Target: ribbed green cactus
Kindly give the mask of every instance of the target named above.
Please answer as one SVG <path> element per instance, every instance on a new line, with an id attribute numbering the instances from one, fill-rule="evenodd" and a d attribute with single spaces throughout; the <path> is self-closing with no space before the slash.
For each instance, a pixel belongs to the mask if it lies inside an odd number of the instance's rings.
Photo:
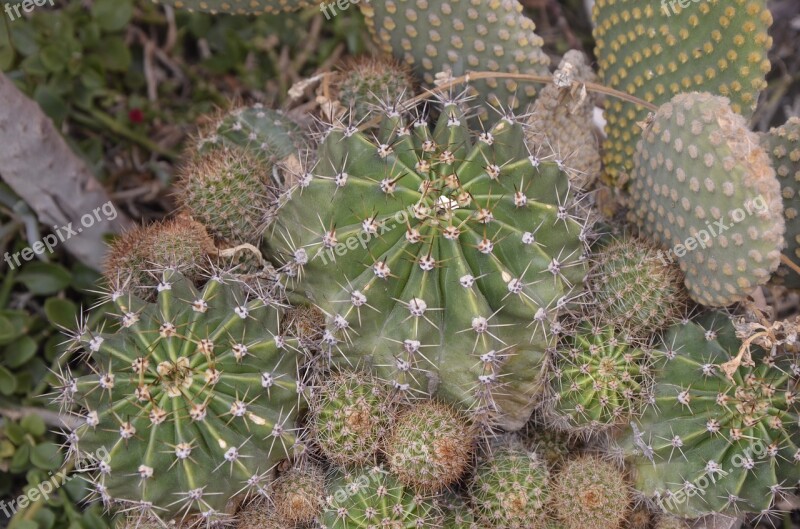
<path id="1" fill-rule="evenodd" d="M 158 301 L 146 304 L 125 291 L 113 292 L 115 328 L 95 330 L 83 326 L 74 332 L 74 346 L 87 361 L 92 373 L 76 379 L 66 376 L 61 382 L 61 397 L 65 404 L 73 403 L 80 425 L 70 433 L 66 442 L 73 456 L 107 452 L 90 475 L 96 495 L 119 510 L 150 512 L 165 520 L 196 514 L 210 521 L 226 517 L 226 503 L 238 494 L 259 493 L 267 485 L 274 465 L 291 455 L 295 439 L 293 429 L 299 406 L 295 344 L 278 335 L 279 309 L 259 299 L 248 299 L 239 284 L 223 273 L 213 275 L 201 292 L 177 272 L 165 270 L 158 288 Z"/>
<path id="2" fill-rule="evenodd" d="M 765 283 L 778 266 L 783 242 L 784 225 L 780 187 L 767 155 L 758 145 L 758 137 L 748 129 L 743 117 L 732 112 L 726 98 L 702 93 L 689 93 L 676 96 L 661 107 L 646 125 L 634 159 L 635 167 L 631 175 L 631 221 L 637 224 L 640 230 L 665 248 L 663 256 L 666 261 L 677 261 L 685 275 L 685 283 L 692 298 L 699 303 L 710 306 L 725 306 L 743 299 L 758 286 Z"/>
<path id="3" fill-rule="evenodd" d="M 330 485 L 326 508 L 321 524 L 324 529 L 370 529 L 378 527 L 397 528 L 430 528 L 441 527 L 442 517 L 435 503 L 416 494 L 409 488 L 401 484 L 381 467 L 366 468 L 366 467 L 340 474 L 333 479 Z"/>
<path id="4" fill-rule="evenodd" d="M 450 407 L 434 401 L 425 401 L 415 404 L 402 411 L 392 426 L 391 433 L 386 440 L 384 449 L 390 470 L 401 482 L 423 493 L 436 493 L 453 484 L 464 475 L 472 462 L 473 455 L 478 442 L 477 429 L 470 423 L 469 419 Z"/>
<path id="5" fill-rule="evenodd" d="M 626 235 L 605 244 L 592 256 L 593 265 L 588 278 L 592 289 L 593 300 L 597 302 L 597 316 L 600 321 L 613 325 L 622 331 L 623 335 L 645 340 L 654 333 L 676 322 L 686 310 L 687 298 L 683 282 L 683 276 L 677 264 L 669 262 L 661 251 L 649 241 Z"/>
<path id="6" fill-rule="evenodd" d="M 736 356 L 742 346 L 728 317 L 721 313 L 710 313 L 695 323 L 678 324 L 667 332 L 659 351 L 655 351 L 656 381 L 652 405 L 641 419 L 635 421 L 622 446 L 635 469 L 635 487 L 655 500 L 667 512 L 693 518 L 711 512 L 733 513 L 743 511 L 760 512 L 769 508 L 774 496 L 787 487 L 795 487 L 800 471 L 800 407 L 797 392 L 800 370 L 790 357 L 773 356 L 754 345 L 750 345 L 751 363 L 746 355 L 728 379 L 722 366 Z"/>
<path id="7" fill-rule="evenodd" d="M 441 529 L 481 529 L 476 521 L 472 511 L 462 498 L 451 494 L 446 494 L 439 502 L 445 515 L 444 523 Z"/>
<path id="8" fill-rule="evenodd" d="M 785 239 L 787 246 L 783 254 L 796 263 L 800 258 L 800 118 L 792 117 L 783 126 L 771 129 L 769 133 L 760 135 L 762 146 L 770 157 L 781 186 L 781 192 L 784 203 L 784 215 L 786 227 Z M 800 276 L 789 267 L 785 265 L 781 265 L 773 279 L 777 283 L 796 289 L 800 288 Z"/>
<path id="9" fill-rule="evenodd" d="M 331 376 L 314 394 L 311 407 L 312 415 L 310 426 L 314 437 L 322 452 L 332 461 L 341 466 L 374 462 L 378 451 L 392 421 L 394 410 L 393 400 L 387 388 L 372 376 L 357 373 L 342 372 Z"/>
<path id="10" fill-rule="evenodd" d="M 550 496 L 548 471 L 543 461 L 534 453 L 528 453 L 515 448 L 501 447 L 479 465 L 470 488 L 473 506 L 482 526 L 498 529 L 538 529 L 546 526 L 546 506 Z"/>
<path id="11" fill-rule="evenodd" d="M 630 510 L 632 497 L 630 487 L 626 481 L 624 473 L 613 464 L 594 455 L 584 455 L 569 461 L 553 479 L 551 496 L 552 500 L 552 509 L 564 529 L 582 529 L 588 527 L 595 529 L 618 529 L 622 527 Z"/>
<path id="12" fill-rule="evenodd" d="M 334 362 L 371 364 L 381 377 L 408 394 L 431 394 L 512 428 L 520 428 L 527 419 L 542 382 L 541 369 L 545 351 L 554 341 L 549 328 L 562 308 L 580 292 L 585 271 L 584 243 L 589 229 L 574 211 L 567 175 L 554 163 L 543 163 L 525 149 L 522 125 L 510 116 L 491 129 L 473 136 L 468 129 L 461 106 L 452 101 L 444 103 L 434 131 L 422 119 L 406 124 L 399 115 L 387 115 L 375 140 L 351 128 L 331 128 L 319 151 L 319 163 L 309 170 L 282 209 L 268 242 L 271 254 L 276 255 L 291 287 L 310 296 L 327 316 L 328 330 L 324 341 Z"/>
<path id="13" fill-rule="evenodd" d="M 679 0 L 596 0 L 593 15 L 595 25 L 594 34 L 601 79 L 605 85 L 620 90 L 657 105 L 665 103 L 678 93 L 694 91 L 708 92 L 730 98 L 734 112 L 749 116 L 755 108 L 759 93 L 766 85 L 764 77 L 771 69 L 767 54 L 773 41 L 767 32 L 773 20 L 764 0 L 705 0 L 681 9 Z M 608 98 L 606 102 L 607 138 L 603 145 L 606 176 L 609 182 L 622 187 L 633 168 L 633 158 L 641 130 L 637 125 L 647 117 L 647 109 L 615 98 Z"/>
<path id="14" fill-rule="evenodd" d="M 378 2 L 361 3 L 362 11 L 376 40 L 385 52 L 407 63 L 428 86 L 433 85 L 439 72 L 447 72 L 457 77 L 471 71 L 486 71 L 537 74 L 548 75 L 549 58 L 542 49 L 543 40 L 534 33 L 535 23 L 522 14 L 522 5 L 516 0 L 495 0 L 479 2 L 472 0 L 448 0 L 435 2 L 408 0 L 387 0 Z M 480 101 L 506 108 L 526 108 L 536 94 L 535 86 L 505 79 L 487 79 L 471 84 L 479 94 Z"/>
<path id="15" fill-rule="evenodd" d="M 156 0 L 162 3 L 173 6 L 179 9 L 184 9 L 215 13 L 224 13 L 241 15 L 250 14 L 275 13 L 291 11 L 319 4 L 321 0 Z"/>
<path id="16" fill-rule="evenodd" d="M 585 321 L 576 331 L 574 336 L 564 339 L 563 347 L 559 347 L 552 376 L 555 395 L 554 411 L 559 426 L 569 431 L 591 433 L 621 423 L 626 423 L 640 411 L 649 382 L 649 369 L 647 355 L 643 350 L 630 344 L 609 325 L 593 325 Z"/>

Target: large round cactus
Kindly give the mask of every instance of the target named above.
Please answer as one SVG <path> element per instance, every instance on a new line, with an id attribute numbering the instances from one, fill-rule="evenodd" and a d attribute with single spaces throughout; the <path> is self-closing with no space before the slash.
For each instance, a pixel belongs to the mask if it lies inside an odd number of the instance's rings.
<path id="1" fill-rule="evenodd" d="M 227 502 L 238 493 L 261 493 L 275 464 L 288 457 L 296 440 L 292 432 L 298 409 L 297 361 L 293 342 L 278 335 L 279 309 L 258 298 L 250 299 L 233 279 L 217 273 L 200 292 L 182 275 L 168 269 L 163 274 L 156 303 L 146 303 L 125 292 L 113 292 L 115 328 L 96 330 L 81 327 L 75 334 L 75 347 L 84 353 L 92 374 L 62 381 L 62 398 L 80 408 L 75 412 L 80 424 L 69 434 L 68 445 L 77 457 L 103 452 L 91 476 L 97 494 L 120 509 L 148 511 L 164 519 L 195 514 L 211 519 L 224 516 Z"/>
<path id="2" fill-rule="evenodd" d="M 334 362 L 366 363 L 397 388 L 410 394 L 438 394 L 441 398 L 497 420 L 509 427 L 520 428 L 527 418 L 542 381 L 541 371 L 546 349 L 554 343 L 549 327 L 560 310 L 580 291 L 585 273 L 584 240 L 587 227 L 574 215 L 568 177 L 556 164 L 542 163 L 525 148 L 523 126 L 510 116 L 482 134 L 470 133 L 460 104 L 445 101 L 434 131 L 421 118 L 407 124 L 400 115 L 387 115 L 376 138 L 349 128 L 331 128 L 319 150 L 318 164 L 308 171 L 281 211 L 268 243 L 296 291 L 307 293 L 327 316 L 328 330 L 324 341 Z"/>
<path id="3" fill-rule="evenodd" d="M 693 517 L 712 512 L 734 513 L 740 511 L 759 512 L 769 508 L 774 496 L 784 488 L 796 485 L 800 471 L 800 403 L 797 396 L 797 387 L 800 370 L 788 357 L 772 356 L 752 345 L 752 362 L 745 359 L 729 378 L 721 367 L 739 352 L 741 345 L 728 316 L 714 312 L 698 322 L 675 325 L 667 332 L 660 351 L 655 352 L 657 365 L 653 404 L 641 419 L 633 423 L 632 432 L 625 441 L 624 448 L 634 465 L 637 488 L 649 496 L 654 496 L 662 508 L 672 513 Z"/>

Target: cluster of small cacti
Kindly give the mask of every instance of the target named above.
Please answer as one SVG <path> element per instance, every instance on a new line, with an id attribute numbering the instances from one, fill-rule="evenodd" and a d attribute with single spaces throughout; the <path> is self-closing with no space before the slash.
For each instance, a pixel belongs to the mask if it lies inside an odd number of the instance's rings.
<path id="1" fill-rule="evenodd" d="M 339 529 L 421 527 L 464 529 L 678 527 L 690 516 L 744 511 L 770 515 L 800 477 L 800 420 L 797 322 L 732 321 L 729 315 L 702 310 L 745 301 L 772 278 L 791 288 L 799 283 L 786 259 L 798 257 L 797 189 L 800 184 L 800 123 L 796 119 L 760 137 L 747 129 L 744 117 L 763 85 L 770 18 L 762 0 L 707 0 L 668 24 L 650 0 L 597 0 L 594 11 L 600 78 L 606 89 L 607 140 L 599 150 L 592 124 L 597 78 L 582 54 L 570 51 L 543 90 L 516 73 L 546 74 L 549 61 L 516 0 L 384 1 L 359 4 L 377 41 L 394 59 L 365 58 L 348 63 L 321 83 L 317 94 L 319 130 L 314 141 L 294 116 L 254 105 L 215 118 L 194 143 L 177 186 L 181 217 L 132 232 L 114 244 L 106 276 L 117 320 L 111 332 L 82 327 L 72 336 L 90 367 L 90 376 L 63 376 L 60 399 L 83 420 L 67 443 L 76 454 L 107 445 L 111 457 L 91 473 L 96 494 L 116 510 L 178 521 L 231 523 L 243 529 L 282 527 Z M 315 1 L 174 1 L 172 6 L 233 13 L 272 13 L 314 5 Z M 583 192 L 597 190 L 603 169 L 619 211 L 609 231 L 596 226 L 600 199 Z M 472 70 L 495 72 L 491 78 L 419 93 Z M 485 121 L 468 94 L 498 110 Z"/>

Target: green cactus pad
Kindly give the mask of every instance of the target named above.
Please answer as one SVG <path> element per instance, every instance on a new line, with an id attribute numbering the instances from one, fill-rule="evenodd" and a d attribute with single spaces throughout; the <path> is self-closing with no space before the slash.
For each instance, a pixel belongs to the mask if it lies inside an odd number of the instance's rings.
<path id="1" fill-rule="evenodd" d="M 594 298 L 598 305 L 598 318 L 605 323 L 613 325 L 622 331 L 625 336 L 646 340 L 651 335 L 676 322 L 685 311 L 687 305 L 686 292 L 683 286 L 683 275 L 677 265 L 668 261 L 651 242 L 630 236 L 623 236 L 605 245 L 592 257 L 593 265 L 589 275 Z"/>
<path id="2" fill-rule="evenodd" d="M 475 511 L 483 526 L 498 529 L 537 529 L 546 527 L 546 505 L 549 500 L 549 476 L 545 463 L 535 454 L 509 448 L 501 448 L 479 465 L 470 490 Z"/>
<path id="3" fill-rule="evenodd" d="M 556 396 L 554 410 L 561 427 L 569 431 L 582 432 L 595 432 L 616 424 L 625 423 L 638 413 L 643 404 L 643 398 L 648 386 L 649 370 L 647 355 L 643 350 L 631 345 L 609 325 L 593 325 L 585 323 L 578 328 L 574 336 L 564 339 L 564 347 L 559 347 L 552 377 Z"/>
<path id="4" fill-rule="evenodd" d="M 761 135 L 761 144 L 770 157 L 781 186 L 781 192 L 784 202 L 784 215 L 786 226 L 786 234 L 785 238 L 787 246 L 783 254 L 796 263 L 800 262 L 800 118 L 792 117 L 783 126 L 771 129 L 769 133 Z M 795 289 L 800 289 L 800 275 L 784 264 L 779 267 L 773 279 L 776 283 Z"/>
<path id="5" fill-rule="evenodd" d="M 268 483 L 273 466 L 291 454 L 296 439 L 292 432 L 299 407 L 296 358 L 293 342 L 278 335 L 278 309 L 259 299 L 249 299 L 233 278 L 215 274 L 200 292 L 180 274 L 166 270 L 160 283 L 157 304 L 144 303 L 126 292 L 113 292 L 115 330 L 79 328 L 75 333 L 75 346 L 86 357 L 93 374 L 61 380 L 62 399 L 81 408 L 75 413 L 81 424 L 69 434 L 67 445 L 75 456 L 105 452 L 108 456 L 96 463 L 91 479 L 97 495 L 118 509 L 149 511 L 163 519 L 198 513 L 211 520 L 223 516 L 227 502 L 238 493 L 257 493 Z"/>
<path id="6" fill-rule="evenodd" d="M 450 407 L 434 401 L 425 401 L 414 404 L 400 413 L 393 425 L 385 444 L 385 452 L 390 470 L 401 482 L 422 492 L 435 493 L 455 483 L 466 471 L 472 462 L 473 454 L 478 441 L 477 430 L 465 416 Z"/>
<path id="7" fill-rule="evenodd" d="M 324 529 L 370 529 L 378 527 L 397 528 L 418 528 L 441 527 L 442 518 L 434 502 L 416 495 L 412 490 L 396 481 L 389 473 L 380 467 L 356 469 L 336 476 L 330 485 L 326 508 L 321 524 Z"/>
<path id="8" fill-rule="evenodd" d="M 772 23 L 772 17 L 765 0 L 705 0 L 681 10 L 678 0 L 670 0 L 666 3 L 649 0 L 596 0 L 593 10 L 595 51 L 603 84 L 657 105 L 665 103 L 680 92 L 702 91 L 729 97 L 734 111 L 747 117 L 754 111 L 760 91 L 766 87 L 765 76 L 771 69 L 767 54 L 772 45 L 768 30 Z M 644 121 L 648 113 L 645 108 L 613 97 L 606 100 L 607 138 L 603 146 L 606 175 L 609 182 L 621 187 L 633 168 L 633 156 L 641 130 L 637 123 Z M 670 4 L 675 5 L 676 12 L 667 11 Z"/>
<path id="9" fill-rule="evenodd" d="M 297 10 L 319 4 L 321 0 L 156 0 L 159 2 L 180 9 L 186 9 L 192 11 L 196 11 L 242 15 L 261 14 L 272 14 Z"/>
<path id="10" fill-rule="evenodd" d="M 534 33 L 535 23 L 522 14 L 522 5 L 516 0 L 496 0 L 481 2 L 470 0 L 450 0 L 433 2 L 409 0 L 386 0 L 378 2 L 362 3 L 361 7 L 373 36 L 385 52 L 407 63 L 429 88 L 433 85 L 439 72 L 449 72 L 454 76 L 460 76 L 470 71 L 488 71 L 548 75 L 549 57 L 542 51 L 543 40 Z M 537 93 L 533 84 L 519 84 L 516 80 L 490 79 L 473 82 L 470 86 L 477 91 L 479 100 L 506 108 L 526 108 Z"/>
<path id="11" fill-rule="evenodd" d="M 384 379 L 408 394 L 436 394 L 443 400 L 514 428 L 524 426 L 541 386 L 544 352 L 554 341 L 549 329 L 560 309 L 581 291 L 585 272 L 584 243 L 588 228 L 575 216 L 568 177 L 556 164 L 542 163 L 525 149 L 522 125 L 509 116 L 487 131 L 473 137 L 458 104 L 446 102 L 434 131 L 422 120 L 405 124 L 397 114 L 384 118 L 377 141 L 353 129 L 331 128 L 319 152 L 319 161 L 282 207 L 268 243 L 291 287 L 306 294 L 327 314 L 328 330 L 324 340 L 333 363 L 368 364 Z"/>
<path id="12" fill-rule="evenodd" d="M 685 283 L 691 297 L 699 303 L 709 306 L 725 306 L 743 299 L 757 287 L 766 282 L 778 266 L 783 245 L 784 222 L 780 187 L 767 155 L 758 145 L 758 137 L 748 129 L 744 118 L 732 112 L 726 98 L 701 93 L 678 94 L 668 103 L 662 105 L 646 126 L 637 148 L 631 184 L 631 219 L 641 231 L 663 247 L 665 260 L 678 262 L 685 275 Z"/>
<path id="13" fill-rule="evenodd" d="M 728 379 L 720 366 L 736 356 L 742 345 L 729 318 L 721 313 L 710 313 L 695 323 L 678 324 L 667 332 L 659 351 L 654 352 L 656 381 L 652 404 L 643 417 L 635 421 L 622 446 L 634 468 L 636 489 L 651 497 L 667 512 L 688 517 L 697 517 L 711 512 L 730 513 L 767 511 L 776 493 L 795 485 L 800 474 L 800 407 L 797 395 L 800 367 L 788 357 L 771 357 L 757 346 L 751 346 L 752 364 L 743 362 Z"/>
<path id="14" fill-rule="evenodd" d="M 630 488 L 623 472 L 613 464 L 591 455 L 585 455 L 569 461 L 553 479 L 552 490 L 552 508 L 564 529 L 581 529 L 588 527 L 595 529 L 618 529 L 622 527 L 630 510 L 632 496 Z"/>

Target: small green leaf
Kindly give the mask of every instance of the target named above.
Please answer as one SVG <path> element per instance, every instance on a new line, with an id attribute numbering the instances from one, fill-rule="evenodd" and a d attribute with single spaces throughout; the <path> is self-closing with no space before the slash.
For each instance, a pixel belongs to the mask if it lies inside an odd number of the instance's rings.
<path id="1" fill-rule="evenodd" d="M 41 49 L 40 58 L 44 66 L 51 72 L 60 72 L 64 70 L 70 58 L 68 49 L 62 45 L 50 44 Z"/>
<path id="2" fill-rule="evenodd" d="M 8 396 L 14 393 L 17 388 L 16 378 L 14 376 L 6 367 L 0 366 L 0 392 L 4 395 Z"/>
<path id="3" fill-rule="evenodd" d="M 17 369 L 25 364 L 36 354 L 38 346 L 34 340 L 28 336 L 24 336 L 5 347 L 5 361 L 7 366 L 13 369 Z"/>
<path id="4" fill-rule="evenodd" d="M 10 470 L 15 473 L 22 472 L 28 467 L 31 450 L 30 444 L 23 444 L 18 447 L 14 455 L 11 459 L 10 466 Z"/>
<path id="5" fill-rule="evenodd" d="M 51 297 L 46 300 L 44 306 L 45 313 L 49 321 L 56 326 L 69 329 L 75 327 L 78 310 L 74 302 L 70 300 L 66 299 Z"/>
<path id="6" fill-rule="evenodd" d="M 43 508 L 38 511 L 34 517 L 34 520 L 38 523 L 39 529 L 51 529 L 55 526 L 56 517 L 52 510 L 45 508 Z"/>
<path id="7" fill-rule="evenodd" d="M 18 332 L 12 323 L 10 319 L 0 314 L 0 344 L 8 343 L 14 340 L 18 336 Z"/>
<path id="8" fill-rule="evenodd" d="M 91 11 L 92 15 L 99 26 L 106 31 L 116 31 L 122 29 L 128 24 L 132 17 L 133 11 L 133 7 L 131 2 L 127 0 L 95 0 L 92 6 Z"/>
<path id="9" fill-rule="evenodd" d="M 36 295 L 52 295 L 64 289 L 69 285 L 71 278 L 69 271 L 62 266 L 51 263 L 31 263 L 24 267 L 17 277 L 17 281 L 24 284 L 29 291 Z"/>
<path id="10" fill-rule="evenodd" d="M 27 432 L 36 437 L 44 435 L 46 431 L 46 425 L 41 416 L 34 414 L 30 414 L 22 418 L 20 424 Z"/>
<path id="11" fill-rule="evenodd" d="M 31 462 L 36 466 L 45 470 L 54 470 L 60 467 L 63 462 L 63 457 L 59 448 L 55 443 L 43 443 L 36 446 L 31 453 Z"/>
<path id="12" fill-rule="evenodd" d="M 15 523 L 9 529 L 39 529 L 38 525 L 35 521 L 31 520 L 26 520 L 20 519 L 15 521 Z"/>

